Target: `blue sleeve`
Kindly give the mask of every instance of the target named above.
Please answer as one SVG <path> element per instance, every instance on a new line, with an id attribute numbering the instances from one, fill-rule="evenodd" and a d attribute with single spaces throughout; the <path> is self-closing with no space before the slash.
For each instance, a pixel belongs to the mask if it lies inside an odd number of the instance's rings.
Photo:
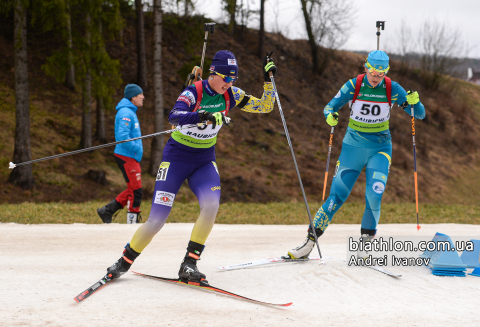
<path id="1" fill-rule="evenodd" d="M 397 82 L 392 82 L 392 102 L 396 102 L 399 107 L 407 101 L 406 97 L 407 93 Z M 425 117 L 425 107 L 420 101 L 412 107 L 414 107 L 414 115 L 416 119 L 424 119 Z M 410 115 L 411 115 L 411 107 L 412 106 L 408 105 L 403 110 Z"/>
<path id="2" fill-rule="evenodd" d="M 175 126 L 181 125 L 194 124 L 199 123 L 199 117 L 198 112 L 192 112 L 195 108 L 198 96 L 195 86 L 191 85 L 186 88 L 181 94 L 178 98 L 174 106 L 169 115 L 168 119 L 171 124 Z"/>
<path id="3" fill-rule="evenodd" d="M 324 114 L 325 118 L 331 113 L 338 112 L 338 110 L 351 100 L 352 100 L 354 95 L 355 89 L 356 78 L 350 80 L 344 84 L 332 100 L 325 106 L 324 110 Z"/>
<path id="4" fill-rule="evenodd" d="M 129 110 L 124 110 L 120 109 L 116 116 L 116 123 L 117 127 L 115 133 L 115 138 L 117 142 L 125 140 L 132 138 L 131 135 L 131 131 L 134 126 L 134 118 L 130 112 L 129 114 Z M 135 141 L 134 141 L 124 143 L 123 147 L 130 151 L 134 153 L 140 150 L 141 146 Z"/>

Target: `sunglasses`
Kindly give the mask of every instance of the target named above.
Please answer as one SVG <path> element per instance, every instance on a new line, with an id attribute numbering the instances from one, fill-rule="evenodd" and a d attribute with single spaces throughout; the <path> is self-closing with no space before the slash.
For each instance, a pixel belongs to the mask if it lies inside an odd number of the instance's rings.
<path id="1" fill-rule="evenodd" d="M 229 83 L 231 82 L 232 84 L 235 83 L 238 78 L 239 77 L 233 77 L 224 75 L 217 72 L 215 71 L 213 71 L 211 72 L 219 76 L 223 79 L 225 83 Z"/>
<path id="2" fill-rule="evenodd" d="M 366 67 L 370 74 L 375 77 L 379 77 L 381 78 L 385 76 L 389 70 L 390 68 L 390 66 L 383 70 L 379 70 L 370 65 L 367 61 L 366 63 Z"/>

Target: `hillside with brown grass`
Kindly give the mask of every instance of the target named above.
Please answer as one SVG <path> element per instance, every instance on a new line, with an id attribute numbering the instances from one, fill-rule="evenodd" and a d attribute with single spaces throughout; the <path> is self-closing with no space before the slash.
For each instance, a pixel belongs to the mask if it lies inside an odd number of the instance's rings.
<path id="1" fill-rule="evenodd" d="M 419 200 L 423 203 L 450 203 L 479 205 L 480 177 L 480 87 L 448 77 L 438 91 L 429 91 L 424 88 L 418 71 L 398 72 L 399 64 L 391 62 L 390 77 L 406 88 L 417 90 L 426 109 L 427 118 L 423 121 L 416 121 L 416 129 Z M 362 72 L 363 55 L 338 50 L 323 76 L 312 75 L 308 44 L 303 40 L 290 40 L 278 34 L 266 34 L 266 49 L 274 52 L 273 57 L 279 71 L 275 79 L 308 199 L 321 201 L 330 129 L 323 116 L 323 108 L 345 82 Z M 15 115 L 13 37 L 6 28 L 0 35 L 0 120 L 3 132 L 0 136 L 0 163 L 1 203 L 66 201 L 81 202 L 97 199 L 109 200 L 124 188 L 123 178 L 113 159 L 113 147 L 33 164 L 36 187 L 28 192 L 7 183 L 9 174 L 8 163 L 13 158 Z M 231 128 L 223 128 L 217 142 L 217 159 L 222 181 L 222 201 L 252 202 L 303 201 L 277 105 L 273 113 L 260 115 L 246 113 L 236 108 L 229 113 L 234 122 Z M 78 149 L 81 127 L 81 97 L 79 92 L 74 93 L 44 74 L 41 67 L 56 45 L 53 32 L 48 35 L 40 33 L 29 33 L 29 69 L 32 160 Z M 174 16 L 165 16 L 163 35 L 163 62 L 165 109 L 167 115 L 181 90 L 187 72 L 199 62 L 203 43 L 203 18 L 195 17 L 188 20 Z M 384 202 L 414 202 L 413 154 L 410 116 L 394 105 L 390 125 L 393 141 L 393 160 Z M 255 55 L 257 47 L 257 30 L 245 30 L 234 37 L 228 34 L 225 26 L 217 25 L 215 33 L 210 36 L 206 54 L 206 68 L 217 50 L 229 49 L 236 55 L 240 67 L 237 86 L 257 97 L 261 96 L 263 81 L 262 60 Z M 128 21 L 121 41 L 110 41 L 107 46 L 110 55 L 121 62 L 123 83 L 112 101 L 116 104 L 123 96 L 123 85 L 136 82 L 136 47 L 133 21 Z M 149 69 L 149 86 L 144 92 L 146 98 L 145 105 L 138 113 L 143 135 L 153 133 L 152 77 Z M 346 106 L 340 110 L 340 122 L 334 134 L 330 171 L 334 170 L 348 122 L 349 111 Z M 152 40 L 151 17 L 146 14 L 147 66 L 152 67 Z M 353 190 L 349 201 L 364 201 L 365 176 L 363 172 Z M 99 185 L 85 176 L 90 169 L 105 170 L 109 185 Z M 106 114 L 108 142 L 114 141 L 113 125 L 116 112 L 112 106 Z M 145 174 L 143 178 L 146 203 L 150 202 L 155 178 Z M 145 152 L 141 165 L 144 172 L 149 166 L 151 138 L 143 141 Z M 193 201 L 194 197 L 185 184 L 176 201 Z"/>

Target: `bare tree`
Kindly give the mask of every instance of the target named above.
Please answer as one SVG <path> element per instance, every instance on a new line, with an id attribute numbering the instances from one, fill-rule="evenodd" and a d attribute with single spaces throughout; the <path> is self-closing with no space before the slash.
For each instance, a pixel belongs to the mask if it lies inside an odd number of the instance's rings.
<path id="1" fill-rule="evenodd" d="M 459 30 L 450 28 L 445 22 L 441 23 L 437 21 L 426 21 L 420 31 L 418 41 L 418 48 L 421 54 L 420 61 L 420 65 L 422 72 L 424 85 L 429 88 L 435 90 L 440 86 L 442 75 L 449 74 L 460 64 L 460 58 L 467 56 L 467 48 L 465 44 L 462 40 L 461 34 Z"/>
<path id="2" fill-rule="evenodd" d="M 92 95 L 91 88 L 92 81 L 91 72 L 91 56 L 90 52 L 91 48 L 91 15 L 89 10 L 87 9 L 85 13 L 85 50 L 83 56 L 84 74 L 83 78 L 82 93 L 82 130 L 81 135 L 80 148 L 87 148 L 92 146 L 92 129 L 91 106 Z"/>
<path id="3" fill-rule="evenodd" d="M 65 0 L 66 11 L 67 43 L 68 54 L 67 59 L 67 66 L 68 64 L 67 72 L 65 78 L 65 85 L 74 92 L 75 90 L 75 68 L 73 62 L 73 43 L 72 39 L 71 20 L 71 10 L 70 6 L 71 6 L 70 0 Z"/>
<path id="4" fill-rule="evenodd" d="M 27 1 L 21 0 L 16 0 L 14 4 L 14 33 L 15 55 L 15 90 L 16 112 L 15 143 L 13 159 L 13 163 L 19 163 L 31 160 L 29 109 L 29 92 L 27 62 Z M 9 182 L 20 186 L 24 189 L 32 189 L 34 182 L 31 165 L 23 165 L 15 168 L 9 176 Z"/>
<path id="5" fill-rule="evenodd" d="M 229 32 L 233 35 L 235 34 L 236 26 L 236 22 L 235 18 L 237 11 L 237 0 L 222 0 L 224 3 L 224 8 L 228 14 L 229 16 Z"/>
<path id="6" fill-rule="evenodd" d="M 154 100 L 154 126 L 155 132 L 160 132 L 164 130 L 164 111 L 163 90 L 161 65 L 162 61 L 162 49 L 161 45 L 162 39 L 162 0 L 154 0 L 154 51 L 153 66 Z M 153 176 L 157 175 L 156 174 L 159 166 L 162 160 L 162 156 L 164 141 L 163 135 L 155 137 L 152 142 L 151 151 L 151 158 L 148 172 Z"/>
<path id="7" fill-rule="evenodd" d="M 147 86 L 147 79 L 146 56 L 145 40 L 144 25 L 144 20 L 143 5 L 142 0 L 135 0 L 136 12 L 136 31 L 137 53 L 137 84 L 144 90 Z"/>
<path id="8" fill-rule="evenodd" d="M 106 139 L 105 116 L 105 105 L 104 96 L 97 93 L 96 97 L 97 101 L 96 114 L 96 131 L 95 136 L 97 140 L 101 143 L 106 143 Z M 101 64 L 97 63 L 98 73 L 99 77 L 103 79 L 104 75 L 103 69 Z M 101 19 L 98 19 L 98 30 L 100 36 L 103 32 L 103 25 Z M 101 43 L 99 51 L 105 51 L 105 47 L 103 43 Z"/>
<path id="9" fill-rule="evenodd" d="M 258 53 L 259 58 L 263 58 L 264 54 L 264 50 L 265 32 L 264 20 L 265 10 L 265 0 L 260 0 L 260 19 L 259 34 Z"/>
<path id="10" fill-rule="evenodd" d="M 352 25 L 353 12 L 354 8 L 350 0 L 300 0 L 303 14 L 312 57 L 313 71 L 321 75 L 327 66 L 329 61 L 333 56 L 333 50 L 345 43 L 348 37 L 348 33 Z"/>
<path id="11" fill-rule="evenodd" d="M 412 61 L 412 55 L 415 49 L 415 40 L 413 36 L 412 32 L 410 28 L 403 19 L 400 26 L 400 30 L 397 33 L 398 36 L 397 41 L 397 49 L 399 49 L 400 59 L 401 64 L 400 73 L 405 74 L 408 68 L 411 67 Z"/>

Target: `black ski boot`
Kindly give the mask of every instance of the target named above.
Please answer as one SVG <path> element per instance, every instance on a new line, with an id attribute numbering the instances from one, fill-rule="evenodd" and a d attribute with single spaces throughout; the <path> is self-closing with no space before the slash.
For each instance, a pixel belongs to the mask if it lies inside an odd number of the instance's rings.
<path id="1" fill-rule="evenodd" d="M 115 262 L 111 267 L 107 268 L 107 277 L 112 278 L 110 279 L 118 278 L 122 275 L 128 271 L 134 261 L 140 254 L 135 251 L 131 249 L 129 243 L 125 247 L 122 257 Z"/>
<path id="2" fill-rule="evenodd" d="M 97 212 L 102 221 L 107 224 L 112 222 L 112 217 L 114 213 L 123 208 L 120 203 L 115 200 L 117 199 L 113 199 L 111 202 L 104 206 L 98 209 L 97 208 Z"/>
<path id="3" fill-rule="evenodd" d="M 205 246 L 195 242 L 190 241 L 187 248 L 187 252 L 181 265 L 179 271 L 178 275 L 181 280 L 186 283 L 197 283 L 208 284 L 205 274 L 201 273 L 198 269 L 196 264 L 197 260 L 200 260 L 200 256 Z"/>

